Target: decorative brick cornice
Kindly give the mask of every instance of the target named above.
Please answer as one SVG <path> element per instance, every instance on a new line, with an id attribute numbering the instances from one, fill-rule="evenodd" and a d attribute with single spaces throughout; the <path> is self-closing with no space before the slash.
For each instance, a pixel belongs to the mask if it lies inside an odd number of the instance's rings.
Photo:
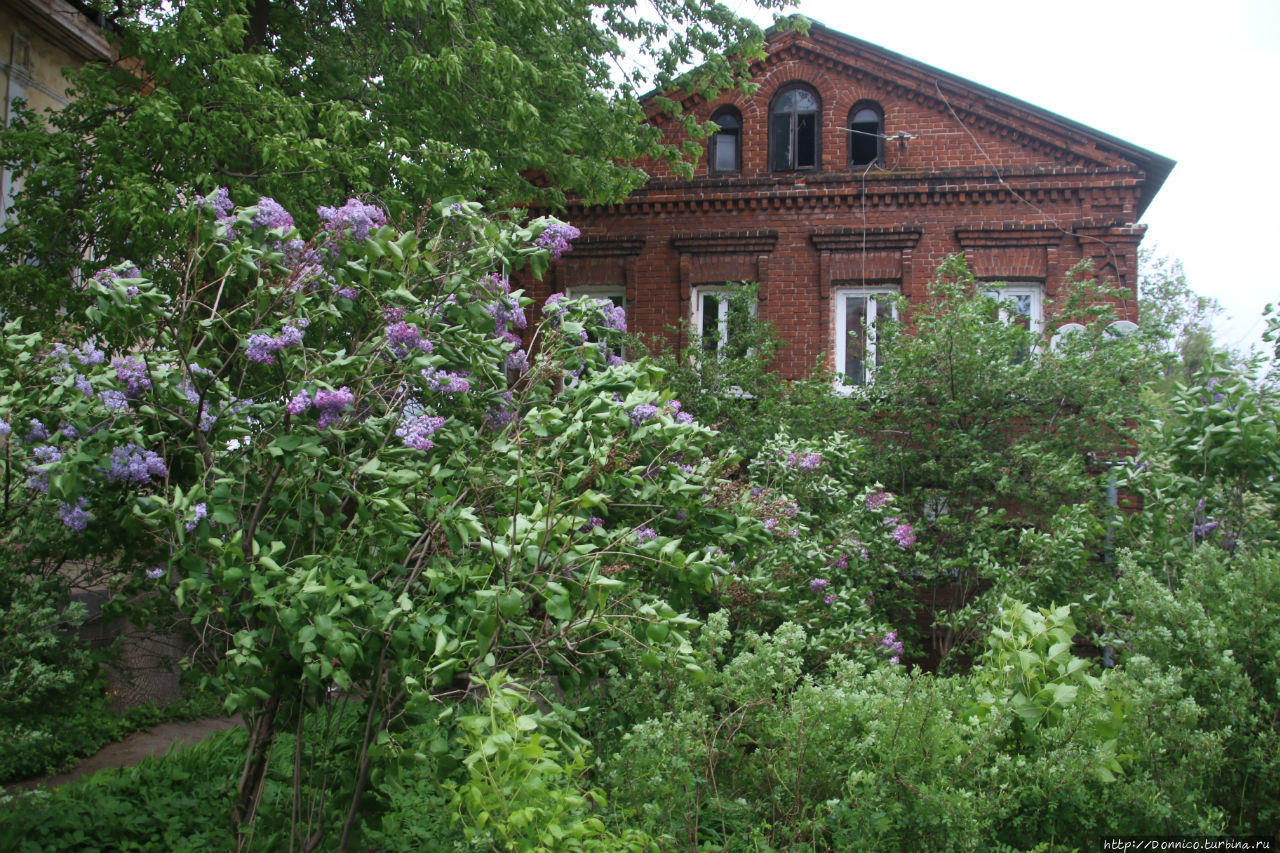
<path id="1" fill-rule="evenodd" d="M 569 261 L 578 258 L 625 257 L 639 255 L 642 251 L 646 241 L 646 237 L 594 237 L 588 236 L 574 242 L 572 252 L 565 256 Z"/>
<path id="2" fill-rule="evenodd" d="M 918 229 L 898 228 L 872 228 L 868 229 L 842 229 L 814 232 L 809 238 L 818 251 L 860 251 L 893 249 L 902 250 L 914 248 L 922 236 L 922 231 Z"/>
<path id="3" fill-rule="evenodd" d="M 1055 246 L 1061 243 L 1064 233 L 1061 229 L 1050 225 L 1007 223 L 998 227 L 978 229 L 956 229 L 955 234 L 958 241 L 964 249 L 981 248 L 1011 248 L 1049 246 Z"/>
<path id="4" fill-rule="evenodd" d="M 767 253 L 773 251 L 778 239 L 778 232 L 773 230 L 752 230 L 754 231 L 694 233 L 679 234 L 672 238 L 672 246 L 683 254 L 738 254 Z"/>

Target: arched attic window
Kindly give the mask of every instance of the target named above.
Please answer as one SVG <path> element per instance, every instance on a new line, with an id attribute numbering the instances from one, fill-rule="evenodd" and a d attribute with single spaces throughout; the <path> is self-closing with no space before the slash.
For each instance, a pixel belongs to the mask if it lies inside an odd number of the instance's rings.
<path id="1" fill-rule="evenodd" d="M 847 128 L 849 136 L 849 161 L 851 167 L 864 167 L 872 165 L 884 166 L 884 152 L 883 148 L 884 126 L 883 110 L 878 104 L 868 101 L 860 101 L 851 109 Z"/>
<path id="2" fill-rule="evenodd" d="M 816 170 L 820 164 L 820 130 L 821 102 L 816 92 L 806 86 L 797 84 L 783 88 L 771 104 L 770 119 L 769 162 L 772 171 Z"/>
<path id="3" fill-rule="evenodd" d="M 722 107 L 712 114 L 711 121 L 720 127 L 708 140 L 708 171 L 712 174 L 738 173 L 741 169 L 741 132 L 742 122 L 740 113 L 734 107 Z"/>

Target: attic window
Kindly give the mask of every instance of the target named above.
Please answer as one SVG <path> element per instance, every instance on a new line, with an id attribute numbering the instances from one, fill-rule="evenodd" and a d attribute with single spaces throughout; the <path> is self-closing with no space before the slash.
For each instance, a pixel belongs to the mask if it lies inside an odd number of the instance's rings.
<path id="1" fill-rule="evenodd" d="M 775 171 L 815 170 L 819 164 L 819 151 L 821 103 L 816 93 L 807 87 L 796 86 L 783 90 L 776 98 L 772 106 L 770 116 L 770 168 Z"/>
<path id="2" fill-rule="evenodd" d="M 878 104 L 870 102 L 858 102 L 850 112 L 848 126 L 850 142 L 850 163 L 852 167 L 877 165 L 882 166 L 884 162 L 883 149 L 884 124 L 883 111 Z"/>
<path id="3" fill-rule="evenodd" d="M 708 169 L 711 174 L 735 173 L 741 170 L 741 117 L 737 110 L 731 107 L 719 109 L 710 119 L 720 128 L 709 138 L 708 161 Z"/>

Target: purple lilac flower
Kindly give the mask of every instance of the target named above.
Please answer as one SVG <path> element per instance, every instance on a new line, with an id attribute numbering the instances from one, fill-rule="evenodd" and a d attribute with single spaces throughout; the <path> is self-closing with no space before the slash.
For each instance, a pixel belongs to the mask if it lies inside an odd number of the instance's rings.
<path id="1" fill-rule="evenodd" d="M 896 526 L 892 532 L 893 537 L 899 546 L 905 549 L 910 547 L 916 543 L 916 536 L 912 526 L 908 523 L 904 522 Z"/>
<path id="2" fill-rule="evenodd" d="M 300 322 L 297 324 L 287 324 L 282 327 L 280 335 L 276 339 L 281 349 L 297 346 L 302 343 L 303 335 L 303 331 L 306 327 L 305 323 Z"/>
<path id="3" fill-rule="evenodd" d="M 295 291 L 300 290 L 305 286 L 319 280 L 331 280 L 332 278 L 324 268 L 325 256 L 317 250 L 309 247 L 305 241 L 295 238 L 285 241 L 281 246 L 284 256 L 283 263 L 290 271 L 289 288 Z"/>
<path id="4" fill-rule="evenodd" d="M 826 595 L 823 600 L 825 604 L 829 606 L 833 604 L 836 600 L 836 596 L 835 593 Z"/>
<path id="5" fill-rule="evenodd" d="M 299 319 L 283 326 L 279 335 L 274 337 L 259 333 L 251 335 L 245 349 L 247 358 L 252 362 L 260 364 L 270 364 L 274 362 L 274 353 L 283 349 L 294 347 L 300 345 L 303 339 L 303 332 L 310 323 L 304 319 Z"/>
<path id="6" fill-rule="evenodd" d="M 10 435 L 11 431 L 11 427 L 9 423 L 0 417 L 0 437 L 6 437 Z"/>
<path id="7" fill-rule="evenodd" d="M 260 197 L 258 204 L 258 210 L 253 219 L 252 223 L 254 228 L 281 229 L 287 231 L 293 227 L 294 223 L 292 216 L 277 202 L 273 199 L 268 197 Z"/>
<path id="8" fill-rule="evenodd" d="M 522 374 L 528 371 L 530 367 L 527 354 L 523 348 L 518 348 L 507 355 L 505 364 L 508 371 L 514 371 Z"/>
<path id="9" fill-rule="evenodd" d="M 823 578 L 815 578 L 810 581 L 809 585 L 812 592 L 816 594 L 821 594 L 831 582 L 827 579 Z"/>
<path id="10" fill-rule="evenodd" d="M 594 516 L 590 516 L 587 522 L 579 528 L 579 532 L 586 533 L 603 525 L 603 519 Z"/>
<path id="11" fill-rule="evenodd" d="M 85 366 L 90 366 L 103 364 L 105 360 L 105 355 L 104 351 L 98 348 L 94 340 L 90 339 L 84 343 L 81 347 L 75 349 L 71 352 L 79 362 Z"/>
<path id="12" fill-rule="evenodd" d="M 98 393 L 98 397 L 108 410 L 114 412 L 126 412 L 130 410 L 127 398 L 123 392 L 113 389 L 108 389 Z M 90 387 L 89 392 L 93 390 Z"/>
<path id="13" fill-rule="evenodd" d="M 354 301 L 358 298 L 358 291 L 352 287 L 338 287 L 335 282 L 333 288 L 333 292 L 337 295 L 343 298 Z"/>
<path id="14" fill-rule="evenodd" d="M 829 564 L 831 567 L 843 570 L 848 569 L 848 561 L 847 554 L 842 553 Z"/>
<path id="15" fill-rule="evenodd" d="M 386 216 L 378 207 L 365 204 L 351 197 L 343 207 L 337 208 L 322 206 L 316 209 L 323 223 L 322 227 L 342 240 L 350 239 L 359 242 L 366 240 L 374 227 L 380 227 L 386 223 Z"/>
<path id="16" fill-rule="evenodd" d="M 61 461 L 62 455 L 60 451 L 55 447 L 51 445 L 40 445 L 33 450 L 33 455 L 39 464 L 52 464 Z"/>
<path id="17" fill-rule="evenodd" d="M 558 223 L 550 223 L 538 236 L 535 241 L 535 245 L 550 252 L 552 259 L 558 259 L 565 253 L 572 250 L 571 241 L 580 237 L 581 233 L 579 229 L 570 225 Z"/>
<path id="18" fill-rule="evenodd" d="M 86 498 L 79 497 L 75 506 L 65 502 L 59 502 L 59 516 L 64 525 L 74 531 L 84 531 L 91 516 L 87 510 L 89 505 Z"/>
<path id="19" fill-rule="evenodd" d="M 891 654 L 889 661 L 890 664 L 898 664 L 900 655 L 904 652 L 904 646 L 902 642 L 897 639 L 897 635 L 895 631 L 890 631 L 885 634 L 880 643 L 883 648 Z"/>
<path id="20" fill-rule="evenodd" d="M 867 510 L 874 510 L 882 507 L 893 498 L 892 494 L 884 491 L 880 491 L 869 494 L 865 501 Z"/>
<path id="21" fill-rule="evenodd" d="M 752 497 L 759 497 L 763 491 L 762 487 L 754 486 L 750 489 L 750 493 Z"/>
<path id="22" fill-rule="evenodd" d="M 627 331 L 626 313 L 625 308 L 613 304 L 612 300 L 604 299 L 597 299 L 596 305 L 604 316 L 605 327 L 614 331 L 623 332 Z"/>
<path id="23" fill-rule="evenodd" d="M 650 403 L 642 403 L 631 409 L 629 416 L 633 427 L 638 427 L 645 421 L 653 418 L 658 415 L 658 407 Z"/>
<path id="24" fill-rule="evenodd" d="M 495 431 L 500 430 L 511 424 L 515 418 L 515 409 L 513 392 L 508 391 L 501 394 L 502 402 L 484 414 L 483 419 L 487 427 Z"/>
<path id="25" fill-rule="evenodd" d="M 24 439 L 27 444 L 32 444 L 41 441 L 47 441 L 49 438 L 49 433 L 47 429 L 38 419 L 33 418 L 29 420 L 30 430 Z"/>
<path id="26" fill-rule="evenodd" d="M 140 293 L 140 289 L 135 285 L 128 285 L 125 290 L 126 296 L 126 300 L 132 302 Z"/>
<path id="27" fill-rule="evenodd" d="M 613 367 L 620 366 L 626 363 L 625 359 L 621 356 L 613 352 L 609 352 L 606 357 L 606 361 L 607 365 Z M 693 420 L 692 416 L 687 413 L 681 413 L 676 419 L 684 424 Z M 680 420 L 685 417 L 689 420 Z"/>
<path id="28" fill-rule="evenodd" d="M 415 326 L 401 321 L 395 323 L 387 328 L 386 332 L 393 353 L 399 358 L 403 358 L 408 354 L 409 350 L 416 349 L 426 353 L 431 353 L 434 349 L 433 344 L 428 340 L 421 337 L 421 331 Z"/>
<path id="29" fill-rule="evenodd" d="M 765 520 L 764 526 L 767 531 L 773 531 L 776 527 L 778 522 L 778 518 L 772 517 Z"/>
<path id="30" fill-rule="evenodd" d="M 292 397 L 286 406 L 286 412 L 290 415 L 297 416 L 311 406 L 311 397 L 306 391 L 300 391 Z"/>
<path id="31" fill-rule="evenodd" d="M 821 453 L 811 453 L 805 455 L 799 460 L 798 467 L 803 470 L 814 470 L 821 465 Z"/>
<path id="32" fill-rule="evenodd" d="M 144 361 L 134 356 L 113 359 L 111 365 L 116 371 L 116 379 L 126 385 L 125 394 L 131 398 L 138 398 L 151 389 L 152 385 Z"/>
<path id="33" fill-rule="evenodd" d="M 510 294 L 510 284 L 509 280 L 506 276 L 499 273 L 493 273 L 479 281 L 482 291 L 491 296 Z"/>
<path id="34" fill-rule="evenodd" d="M 107 480 L 111 482 L 143 485 L 151 482 L 153 477 L 160 478 L 167 477 L 168 471 L 163 459 L 157 453 L 142 448 L 135 444 L 128 444 L 120 447 L 113 448 L 111 458 L 111 468 L 104 472 Z"/>
<path id="35" fill-rule="evenodd" d="M 553 293 L 547 299 L 542 308 L 542 314 L 552 326 L 558 326 L 562 320 L 566 309 L 564 293 Z"/>
<path id="36" fill-rule="evenodd" d="M 527 325 L 527 319 L 524 309 L 508 297 L 500 297 L 499 299 L 486 305 L 485 310 L 495 321 L 495 333 L 505 331 L 509 326 L 513 326 L 517 329 L 525 329 Z"/>
<path id="37" fill-rule="evenodd" d="M 419 371 L 429 388 L 433 391 L 447 393 L 468 393 L 471 389 L 468 372 L 451 372 L 438 369 L 434 367 L 429 367 Z"/>
<path id="38" fill-rule="evenodd" d="M 157 567 L 158 568 L 149 569 L 146 573 L 147 577 L 152 580 L 158 580 L 164 575 L 164 569 Z"/>
<path id="39" fill-rule="evenodd" d="M 686 520 L 687 514 L 684 508 L 678 508 L 676 515 L 677 520 L 682 521 Z"/>
<path id="40" fill-rule="evenodd" d="M 201 520 L 207 519 L 207 507 L 206 503 L 202 502 L 195 505 L 193 518 L 183 523 L 185 531 L 189 533 L 195 530 Z"/>
<path id="41" fill-rule="evenodd" d="M 344 386 L 336 391 L 324 389 L 316 391 L 313 400 L 313 405 L 321 411 L 317 421 L 317 426 L 321 429 L 326 429 L 338 421 L 343 411 L 354 402 L 354 396 L 348 387 Z"/>
<path id="42" fill-rule="evenodd" d="M 385 322 L 391 324 L 401 321 L 406 316 L 407 311 L 404 307 L 388 305 L 382 309 L 382 317 Z"/>
<path id="43" fill-rule="evenodd" d="M 233 203 L 229 195 L 229 190 L 225 187 L 220 187 L 208 196 L 201 199 L 197 202 L 203 206 L 211 208 L 218 216 L 223 217 L 228 216 L 232 211 L 234 207 Z"/>
<path id="44" fill-rule="evenodd" d="M 658 539 L 658 534 L 652 529 L 646 526 L 636 529 L 636 538 L 637 544 L 641 544 Z"/>
<path id="45" fill-rule="evenodd" d="M 429 436 L 442 427 L 446 419 L 442 417 L 429 416 L 423 415 L 404 417 L 400 426 L 396 430 L 396 435 L 402 439 L 405 446 L 420 450 L 429 450 L 435 447 Z"/>

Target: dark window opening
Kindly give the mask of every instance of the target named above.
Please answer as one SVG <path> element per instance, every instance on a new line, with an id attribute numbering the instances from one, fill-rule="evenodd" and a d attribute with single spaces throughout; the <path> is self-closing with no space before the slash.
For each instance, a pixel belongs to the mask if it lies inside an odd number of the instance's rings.
<path id="1" fill-rule="evenodd" d="M 820 129 L 819 119 L 820 103 L 815 94 L 805 89 L 793 88 L 782 93 L 774 103 L 770 121 L 770 168 L 775 171 L 785 171 L 817 169 L 819 161 Z"/>
<path id="2" fill-rule="evenodd" d="M 741 171 L 741 122 L 736 110 L 726 109 L 712 116 L 712 121 L 721 128 L 710 137 L 708 159 L 710 173 L 729 173 Z"/>
<path id="3" fill-rule="evenodd" d="M 878 108 L 867 105 L 854 107 L 850 114 L 848 130 L 850 138 L 850 162 L 852 166 L 883 165 L 883 116 Z"/>

